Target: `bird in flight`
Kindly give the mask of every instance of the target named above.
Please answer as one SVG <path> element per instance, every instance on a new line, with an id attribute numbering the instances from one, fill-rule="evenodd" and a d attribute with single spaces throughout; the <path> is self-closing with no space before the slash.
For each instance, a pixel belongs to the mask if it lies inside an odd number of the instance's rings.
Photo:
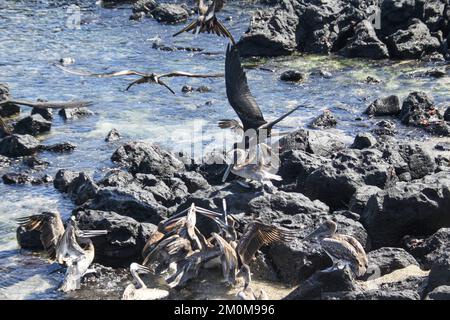
<path id="1" fill-rule="evenodd" d="M 266 121 L 259 106 L 249 88 L 246 75 L 242 66 L 239 52 L 236 46 L 231 46 L 229 45 L 226 52 L 225 71 L 226 92 L 229 103 L 235 111 L 241 121 L 241 123 L 235 120 L 221 120 L 219 123 L 219 127 L 224 128 L 234 128 L 243 130 L 245 132 L 250 129 L 256 130 L 257 132 L 264 129 L 267 130 L 267 135 L 270 136 L 272 128 L 291 114 L 301 107 L 299 105 L 277 119 L 270 122 Z"/>
<path id="2" fill-rule="evenodd" d="M 173 95 L 176 92 L 168 86 L 161 78 L 181 77 L 202 78 L 216 78 L 223 77 L 223 74 L 197 74 L 185 72 L 177 71 L 162 74 L 150 73 L 145 73 L 137 71 L 132 70 L 128 70 L 116 71 L 104 73 L 93 73 L 88 71 L 71 69 L 60 65 L 56 65 L 57 67 L 66 72 L 77 75 L 82 76 L 89 76 L 93 77 L 104 78 L 126 76 L 138 76 L 139 78 L 128 85 L 126 89 L 128 91 L 133 85 L 138 84 L 149 83 L 158 84 L 163 86 L 169 90 Z"/>
<path id="3" fill-rule="evenodd" d="M 183 29 L 173 35 L 174 37 L 184 32 L 188 32 L 192 31 L 196 34 L 201 33 L 214 33 L 219 36 L 223 36 L 229 38 L 233 45 L 236 43 L 232 35 L 216 16 L 216 13 L 220 11 L 224 7 L 225 0 L 213 0 L 209 6 L 204 3 L 204 0 L 197 0 L 198 6 L 198 15 L 197 19 L 193 21 Z"/>
<path id="4" fill-rule="evenodd" d="M 41 109 L 71 109 L 88 107 L 92 105 L 92 102 L 86 101 L 50 101 L 48 102 L 44 101 L 40 101 L 34 102 L 26 100 L 7 99 L 0 102 L 0 106 L 8 104 L 14 104 L 24 106 Z"/>
<path id="5" fill-rule="evenodd" d="M 234 120 L 224 119 L 219 122 L 219 127 L 223 129 L 229 128 L 246 133 L 241 144 L 241 148 L 246 149 L 252 145 L 252 140 L 256 146 L 264 142 L 268 138 L 272 136 L 272 128 L 291 114 L 301 107 L 298 106 L 275 120 L 270 122 L 266 121 L 260 108 L 256 100 L 252 94 L 248 85 L 246 74 L 241 63 L 239 52 L 236 46 L 228 45 L 225 63 L 225 77 L 227 98 L 231 106 L 237 114 L 241 122 Z M 229 165 L 221 181 L 225 182 L 233 165 Z M 239 149 L 236 143 L 233 149 Z M 236 164 L 237 159 L 233 160 Z M 255 159 L 259 160 L 259 156 Z M 244 140 L 249 138 L 249 141 Z"/>

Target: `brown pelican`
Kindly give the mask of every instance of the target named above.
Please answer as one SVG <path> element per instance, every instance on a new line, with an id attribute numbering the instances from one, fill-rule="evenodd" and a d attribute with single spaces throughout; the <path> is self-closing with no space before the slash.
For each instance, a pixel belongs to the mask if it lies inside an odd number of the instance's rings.
<path id="1" fill-rule="evenodd" d="M 241 63 L 239 52 L 236 46 L 232 46 L 228 45 L 226 54 L 225 67 L 225 77 L 227 98 L 230 104 L 237 114 L 240 119 L 242 124 L 235 120 L 222 120 L 218 123 L 220 128 L 230 128 L 242 130 L 245 134 L 241 143 L 240 149 L 247 149 L 249 146 L 254 148 L 257 144 L 265 142 L 266 139 L 272 136 L 272 129 L 275 125 L 283 120 L 299 108 L 298 106 L 277 119 L 270 122 L 266 121 L 259 106 L 251 92 L 248 85 L 247 78 Z M 225 181 L 232 167 L 230 164 L 222 180 Z M 234 149 L 239 149 L 236 143 Z"/>
<path id="2" fill-rule="evenodd" d="M 236 285 L 236 273 L 238 266 L 238 259 L 235 246 L 233 247 L 234 242 L 229 243 L 217 233 L 212 233 L 212 235 L 216 241 L 221 253 L 220 259 L 222 268 L 223 275 L 226 283 L 230 285 Z"/>
<path id="3" fill-rule="evenodd" d="M 282 177 L 270 172 L 279 170 L 276 166 L 279 161 L 278 157 L 270 158 L 274 156 L 269 156 L 271 149 L 266 144 L 262 143 L 256 146 L 256 151 L 239 149 L 231 150 L 237 153 L 236 163 L 232 166 L 231 171 L 234 174 L 245 179 L 257 181 L 272 188 L 273 186 L 271 180 L 281 181 Z"/>
<path id="4" fill-rule="evenodd" d="M 293 234 L 289 231 L 281 229 L 275 226 L 265 224 L 261 222 L 255 221 L 248 224 L 244 232 L 237 245 L 236 249 L 242 266 L 238 274 L 244 278 L 244 290 L 248 287 L 251 281 L 251 275 L 249 265 L 255 254 L 261 247 L 280 242 L 287 242 L 293 239 Z"/>
<path id="5" fill-rule="evenodd" d="M 221 256 L 220 256 L 223 274 L 226 282 L 233 285 L 236 283 L 235 277 L 243 277 L 244 281 L 244 292 L 247 289 L 251 281 L 251 274 L 249 265 L 255 254 L 261 247 L 282 241 L 286 242 L 292 238 L 292 235 L 289 231 L 280 229 L 274 226 L 269 225 L 256 221 L 255 221 L 248 224 L 243 234 L 238 242 L 234 241 L 227 241 L 222 237 L 215 233 L 212 234 L 220 250 Z M 241 266 L 239 272 L 235 274 L 239 266 Z"/>
<path id="6" fill-rule="evenodd" d="M 34 102 L 25 100 L 8 99 L 0 101 L 0 106 L 7 104 L 13 104 L 25 106 L 34 108 L 43 109 L 70 109 L 87 107 L 92 105 L 92 102 L 78 101 L 54 101 L 50 102 L 40 101 Z"/>
<path id="7" fill-rule="evenodd" d="M 348 265 L 357 277 L 364 275 L 368 266 L 368 258 L 361 244 L 354 237 L 336 233 L 337 229 L 337 224 L 330 220 L 325 222 L 305 238 L 305 240 L 317 238 L 320 242 L 321 246 L 331 259 L 333 263 L 333 266 L 326 270 L 331 270 L 336 267 L 344 266 Z"/>
<path id="8" fill-rule="evenodd" d="M 29 231 L 34 230 L 40 231 L 40 235 L 41 241 L 51 260 L 55 260 L 60 264 L 67 266 L 66 275 L 59 289 L 65 292 L 77 289 L 79 288 L 81 277 L 90 272 L 89 267 L 93 260 L 95 255 L 94 245 L 89 238 L 106 234 L 107 230 L 79 230 L 76 226 L 73 216 L 69 221 L 65 229 L 59 213 L 53 212 L 45 212 L 41 214 L 18 219 L 19 223 Z"/>
<path id="9" fill-rule="evenodd" d="M 65 292 L 75 290 L 80 288 L 81 278 L 88 273 L 95 272 L 95 270 L 90 270 L 89 267 L 93 261 L 95 256 L 95 248 L 90 238 L 106 234 L 107 230 L 79 230 L 76 225 L 74 218 L 73 216 L 68 223 L 66 229 L 57 246 L 56 253 L 56 258 L 59 263 L 67 266 L 65 277 L 58 290 Z"/>
<path id="10" fill-rule="evenodd" d="M 177 265 L 176 271 L 173 274 L 166 278 L 166 281 L 171 288 L 185 285 L 187 281 L 193 278 L 197 277 L 199 271 L 201 266 L 205 264 L 209 261 L 219 256 L 221 252 L 216 248 L 206 248 L 202 250 L 197 250 L 189 254 L 184 260 L 179 262 Z"/>
<path id="11" fill-rule="evenodd" d="M 57 212 L 44 212 L 44 213 L 21 218 L 17 220 L 21 226 L 25 228 L 27 231 L 31 231 L 36 230 L 40 232 L 40 239 L 44 248 L 48 255 L 51 260 L 54 260 L 56 257 L 56 250 L 59 242 L 65 231 L 65 229 L 59 213 Z"/>
<path id="12" fill-rule="evenodd" d="M 151 251 L 147 252 L 143 252 L 144 257 L 143 265 L 144 265 L 152 269 L 155 273 L 160 274 L 169 271 L 169 268 L 171 268 L 173 263 L 175 264 L 184 259 L 193 252 L 191 242 L 187 239 L 177 234 L 175 234 L 165 238 L 158 243 Z"/>
<path id="13" fill-rule="evenodd" d="M 158 225 L 158 229 L 150 238 L 147 242 L 142 252 L 144 259 L 143 264 L 152 268 L 155 272 L 160 273 L 167 271 L 171 264 L 176 263 L 184 259 L 196 250 L 201 250 L 214 247 L 203 235 L 196 226 L 196 214 L 198 213 L 216 220 L 221 214 L 195 206 L 193 203 L 189 208 L 163 221 Z M 186 216 L 181 216 L 186 213 Z"/>
<path id="14" fill-rule="evenodd" d="M 235 40 L 231 34 L 227 29 L 216 17 L 216 13 L 220 11 L 223 7 L 225 0 L 212 0 L 212 2 L 209 6 L 205 5 L 204 0 L 197 0 L 198 6 L 198 15 L 197 19 L 193 21 L 183 29 L 173 35 L 174 37 L 184 32 L 188 32 L 192 31 L 196 34 L 201 33 L 215 33 L 219 36 L 223 36 L 229 38 L 233 45 L 235 44 Z"/>
<path id="15" fill-rule="evenodd" d="M 131 263 L 130 267 L 130 271 L 137 285 L 130 283 L 125 289 L 122 296 L 122 300 L 160 300 L 168 297 L 169 293 L 167 290 L 158 289 L 154 288 L 148 288 L 139 276 L 140 273 L 148 274 L 152 272 L 146 267 L 135 263 Z"/>
<path id="16" fill-rule="evenodd" d="M 182 72 L 178 71 L 162 74 L 150 73 L 145 73 L 137 71 L 129 70 L 124 70 L 115 72 L 101 73 L 92 73 L 87 71 L 71 69 L 60 65 L 55 65 L 59 68 L 66 72 L 77 75 L 84 76 L 89 76 L 103 78 L 122 76 L 137 76 L 140 78 L 130 83 L 125 90 L 129 90 L 133 85 L 138 84 L 149 83 L 161 85 L 168 89 L 171 93 L 176 94 L 166 83 L 161 80 L 161 78 L 180 77 L 203 78 L 214 78 L 223 77 L 223 74 L 195 74 L 186 72 Z"/>
<path id="17" fill-rule="evenodd" d="M 6 123 L 2 117 L 0 117 L 0 134 L 2 133 L 6 135 L 11 135 L 11 129 L 7 123 Z"/>

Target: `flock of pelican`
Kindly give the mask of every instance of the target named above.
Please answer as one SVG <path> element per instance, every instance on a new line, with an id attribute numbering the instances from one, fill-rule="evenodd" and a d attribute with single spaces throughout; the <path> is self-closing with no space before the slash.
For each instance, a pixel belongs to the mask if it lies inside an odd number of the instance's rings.
<path id="1" fill-rule="evenodd" d="M 130 272 L 134 280 L 125 289 L 122 295 L 122 300 L 151 300 L 168 298 L 170 291 L 158 288 L 148 288 L 139 274 L 152 274 L 163 278 L 170 289 L 186 286 L 190 280 L 198 277 L 201 269 L 214 266 L 221 267 L 224 284 L 230 288 L 243 283 L 243 288 L 237 292 L 237 298 L 245 300 L 265 300 L 269 298 L 263 289 L 255 290 L 251 287 L 251 274 L 250 265 L 256 254 L 262 247 L 281 242 L 289 242 L 296 238 L 295 232 L 257 221 L 244 224 L 227 212 L 226 203 L 223 199 L 223 212 L 219 213 L 197 206 L 193 203 L 187 208 L 160 222 L 156 231 L 153 232 L 142 250 L 142 263 L 133 262 L 130 266 Z M 95 257 L 95 249 L 90 238 L 107 235 L 107 230 L 79 230 L 75 220 L 72 216 L 64 227 L 59 213 L 46 212 L 41 214 L 18 219 L 19 224 L 29 231 L 36 230 L 40 231 L 40 239 L 49 259 L 67 267 L 64 279 L 59 287 L 60 291 L 67 292 L 79 289 L 83 275 L 96 271 L 89 268 Z M 335 222 L 327 220 L 302 240 L 307 241 L 317 239 L 323 249 L 332 260 L 332 266 L 321 272 L 327 272 L 348 266 L 357 278 L 364 275 L 368 266 L 367 256 L 361 244 L 354 237 L 337 233 L 337 226 Z M 210 219 L 217 228 L 207 236 L 197 228 L 197 214 Z"/>
<path id="2" fill-rule="evenodd" d="M 295 237 L 294 232 L 256 221 L 244 224 L 227 212 L 226 204 L 224 200 L 222 214 L 192 204 L 190 207 L 160 222 L 156 231 L 151 235 L 142 252 L 143 259 L 141 264 L 135 262 L 130 265 L 130 271 L 135 282 L 126 287 L 122 299 L 162 299 L 169 296 L 169 290 L 148 288 L 140 277 L 139 274 L 154 274 L 162 277 L 170 289 L 185 286 L 188 281 L 199 276 L 200 269 L 208 264 L 216 264 L 221 267 L 225 285 L 235 286 L 243 282 L 243 286 L 237 296 L 246 300 L 267 299 L 267 294 L 262 290 L 253 290 L 251 286 L 251 276 L 250 265 L 259 249 L 275 243 L 292 241 Z M 212 33 L 230 38 L 231 43 L 227 47 L 225 63 L 225 79 L 227 99 L 241 121 L 225 119 L 219 122 L 219 128 L 244 131 L 253 130 L 258 134 L 249 136 L 244 134 L 241 144 L 234 144 L 232 161 L 225 171 L 223 178 L 224 183 L 231 172 L 242 178 L 259 181 L 264 185 L 282 178 L 275 174 L 272 164 L 268 159 L 272 157 L 272 149 L 269 139 L 272 135 L 272 128 L 299 108 L 297 107 L 273 121 L 267 122 L 248 86 L 246 74 L 242 66 L 239 53 L 232 35 L 217 18 L 216 13 L 224 6 L 224 0 L 214 0 L 208 7 L 203 0 L 198 0 L 198 18 L 173 36 L 190 31 L 197 33 Z M 75 220 L 71 217 L 65 228 L 59 214 L 55 213 L 44 213 L 19 219 L 19 224 L 28 230 L 38 230 L 41 234 L 41 241 L 51 260 L 67 267 L 66 275 L 59 289 L 66 292 L 80 288 L 80 281 L 86 273 L 93 272 L 89 268 L 95 256 L 94 247 L 90 238 L 105 235 L 107 230 L 79 230 Z M 360 243 L 354 237 L 336 233 L 337 225 L 332 221 L 326 221 L 302 241 L 318 240 L 322 248 L 331 258 L 333 265 L 329 270 L 348 266 L 355 276 L 362 276 L 366 271 L 368 262 L 366 254 Z M 177 71 L 164 74 L 146 73 L 129 70 L 105 73 L 94 73 L 76 70 L 60 66 L 65 71 L 76 75 L 100 77 L 135 76 L 140 77 L 128 86 L 127 90 L 135 84 L 152 83 L 160 85 L 175 93 L 162 79 L 173 77 L 195 77 L 199 78 L 222 77 L 221 74 L 195 74 Z M 84 106 L 85 102 L 53 103 L 47 102 L 31 103 L 13 100 L 0 101 L 0 105 L 11 102 L 24 105 L 47 108 L 76 107 Z M 216 227 L 215 231 L 205 235 L 197 226 L 198 214 L 211 220 Z"/>

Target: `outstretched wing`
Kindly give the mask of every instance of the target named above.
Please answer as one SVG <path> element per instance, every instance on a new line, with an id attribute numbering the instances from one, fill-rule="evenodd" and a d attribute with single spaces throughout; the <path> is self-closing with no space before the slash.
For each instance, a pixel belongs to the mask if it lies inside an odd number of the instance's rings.
<path id="1" fill-rule="evenodd" d="M 256 252 L 262 247 L 273 243 L 280 242 L 286 242 L 293 239 L 293 235 L 289 232 L 270 225 L 264 224 L 260 222 L 253 222 L 248 225 L 247 229 L 244 233 L 239 242 L 237 249 L 239 255 L 241 259 L 244 264 L 248 264 L 251 260 Z"/>
<path id="2" fill-rule="evenodd" d="M 195 20 L 193 21 L 185 27 L 179 31 L 174 34 L 173 33 L 173 38 L 174 37 L 184 32 L 189 32 L 193 30 L 197 27 L 198 22 L 199 21 Z"/>
<path id="3" fill-rule="evenodd" d="M 87 71 L 68 68 L 64 66 L 58 65 L 56 65 L 58 68 L 68 73 L 69 73 L 81 76 L 89 76 L 103 78 L 121 76 L 133 75 L 142 76 L 148 76 L 148 74 L 137 71 L 132 70 L 128 70 L 116 71 L 104 73 L 94 73 Z"/>
<path id="4" fill-rule="evenodd" d="M 64 233 L 64 227 L 61 219 L 58 213 L 46 212 L 38 215 L 34 215 L 18 219 L 19 224 L 27 230 L 29 231 L 36 230 L 40 232 L 40 238 L 43 246 L 45 250 L 48 254 L 51 260 L 55 258 L 56 250 L 59 241 Z"/>
<path id="5" fill-rule="evenodd" d="M 25 100 L 8 100 L 12 103 L 19 105 L 27 106 L 29 107 L 41 109 L 68 109 L 83 108 L 91 106 L 93 103 L 89 101 L 55 101 L 45 102 L 43 101 L 33 102 Z"/>
<path id="6" fill-rule="evenodd" d="M 225 76 L 227 97 L 230 104 L 237 114 L 242 122 L 245 130 L 252 129 L 256 129 L 267 123 L 264 118 L 262 113 L 255 99 L 251 93 L 247 82 L 247 78 L 242 66 L 239 54 L 237 47 L 228 45 L 225 64 Z"/>
<path id="7" fill-rule="evenodd" d="M 187 72 L 177 71 L 173 71 L 175 72 L 166 73 L 159 76 L 158 77 L 158 78 L 169 77 L 183 77 L 202 78 L 217 78 L 222 77 L 225 75 L 223 73 L 209 74 L 196 74 Z"/>

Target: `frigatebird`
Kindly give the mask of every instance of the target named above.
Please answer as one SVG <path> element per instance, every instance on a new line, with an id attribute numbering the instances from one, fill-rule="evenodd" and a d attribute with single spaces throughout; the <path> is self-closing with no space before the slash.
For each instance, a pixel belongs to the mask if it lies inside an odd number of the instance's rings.
<path id="1" fill-rule="evenodd" d="M 54 65 L 62 70 L 69 73 L 81 76 L 88 76 L 102 78 L 114 77 L 123 76 L 138 76 L 139 78 L 128 85 L 126 89 L 128 91 L 133 85 L 138 84 L 149 83 L 161 85 L 168 89 L 172 94 L 175 94 L 175 91 L 169 87 L 166 83 L 161 80 L 161 78 L 180 77 L 203 78 L 216 78 L 223 77 L 223 74 L 197 74 L 185 72 L 177 71 L 161 74 L 139 72 L 141 71 L 128 70 L 116 71 L 104 73 L 93 73 L 88 71 L 71 69 L 60 65 Z"/>
<path id="2" fill-rule="evenodd" d="M 194 34 L 203 33 L 214 33 L 220 36 L 228 37 L 234 46 L 235 41 L 232 35 L 216 16 L 216 13 L 220 11 L 223 7 L 225 2 L 224 0 L 213 0 L 209 6 L 204 3 L 204 0 L 197 0 L 198 8 L 198 15 L 197 19 L 193 21 L 183 29 L 173 35 L 174 37 L 184 32 L 188 32 L 193 31 Z"/>
<path id="3" fill-rule="evenodd" d="M 235 111 L 240 119 L 241 123 L 235 120 L 224 119 L 219 122 L 219 127 L 223 129 L 228 128 L 243 131 L 245 135 L 240 148 L 247 149 L 250 144 L 250 140 L 254 139 L 251 130 L 256 134 L 256 140 L 254 146 L 264 142 L 268 138 L 272 136 L 272 128 L 291 114 L 301 107 L 299 105 L 277 119 L 270 122 L 266 121 L 260 108 L 255 98 L 252 94 L 248 85 L 246 74 L 243 69 L 238 49 L 233 45 L 228 45 L 226 54 L 225 67 L 226 92 L 229 103 Z M 222 181 L 225 181 L 234 165 L 229 165 L 225 173 Z M 237 143 L 233 149 L 238 149 Z M 236 155 L 233 163 L 236 163 Z M 258 156 L 256 159 L 259 160 Z"/>

